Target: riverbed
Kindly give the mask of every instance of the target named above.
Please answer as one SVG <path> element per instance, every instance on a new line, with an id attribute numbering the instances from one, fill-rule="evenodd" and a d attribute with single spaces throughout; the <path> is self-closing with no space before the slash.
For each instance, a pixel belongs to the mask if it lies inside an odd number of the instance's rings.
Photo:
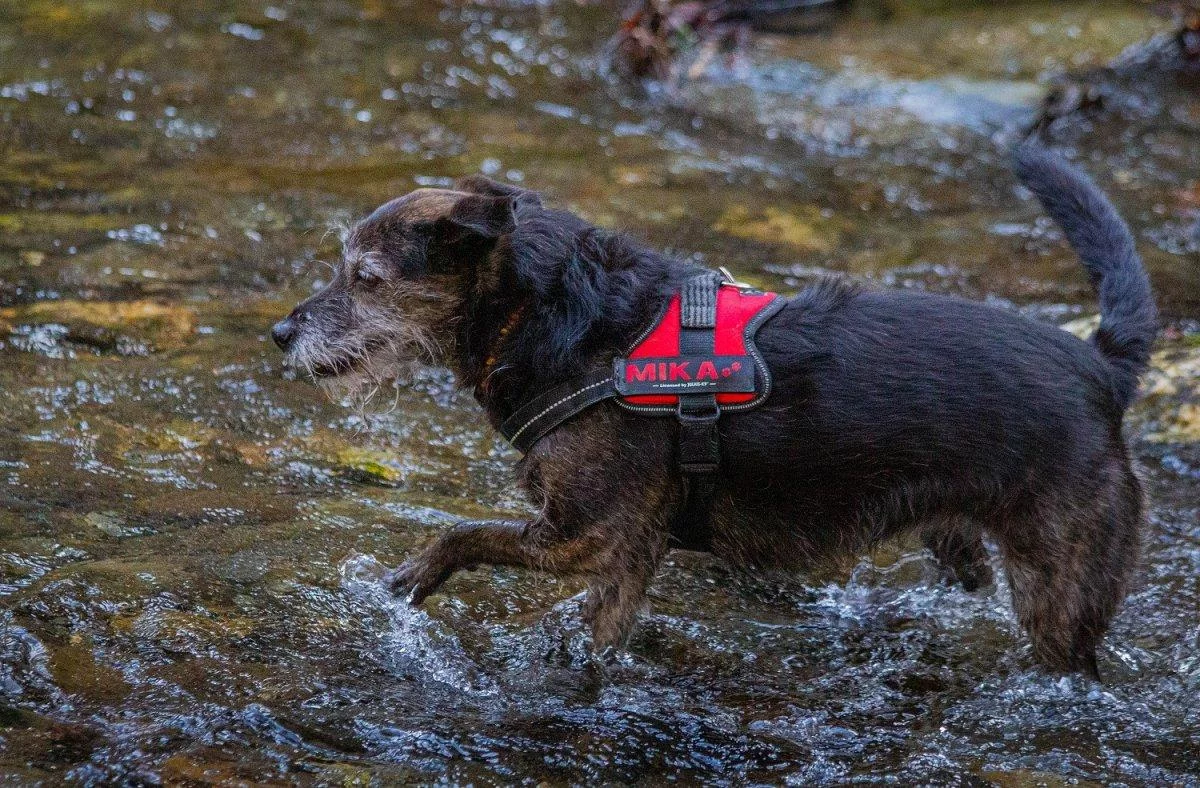
<path id="1" fill-rule="evenodd" d="M 1036 671 L 1016 626 L 1003 577 L 979 594 L 945 586 L 916 542 L 890 545 L 857 562 L 798 576 L 744 576 L 698 553 L 671 555 L 628 649 L 604 661 L 590 657 L 577 584 L 519 571 L 483 569 L 456 577 L 419 611 L 387 596 L 373 579 L 462 517 L 520 516 L 528 510 L 511 483 L 515 457 L 445 370 L 420 370 L 359 413 L 284 375 L 268 327 L 328 276 L 340 225 L 403 192 L 478 171 L 540 191 L 549 202 L 783 294 L 835 274 L 878 288 L 912 288 L 966 295 L 1083 333 L 1098 306 L 1075 257 L 1007 169 L 1007 152 L 1062 74 L 1083 74 L 1173 24 L 1136 3 L 907 4 L 888 16 L 870 2 L 817 36 L 752 35 L 745 52 L 719 56 L 680 84 L 632 85 L 606 67 L 604 41 L 620 17 L 617 3 L 541 2 L 187 2 L 0 0 L 0 782 L 365 785 L 400 781 L 484 784 L 713 783 L 1200 784 L 1200 96 L 1169 79 L 1123 109 L 1065 120 L 1050 139 L 1094 174 L 1131 222 L 1159 297 L 1165 328 L 1128 434 L 1146 481 L 1151 508 L 1139 578 L 1101 653 L 1103 684 Z"/>

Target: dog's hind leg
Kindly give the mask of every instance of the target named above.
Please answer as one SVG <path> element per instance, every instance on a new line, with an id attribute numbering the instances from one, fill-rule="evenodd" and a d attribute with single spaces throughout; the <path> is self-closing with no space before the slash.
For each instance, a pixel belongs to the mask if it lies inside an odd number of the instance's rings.
<path id="1" fill-rule="evenodd" d="M 1099 679 L 1096 650 L 1128 588 L 1129 579 L 1138 557 L 1142 511 L 1140 487 L 1123 456 L 1101 472 L 1103 487 L 1076 501 L 1042 506 L 995 529 L 1001 547 L 1018 618 L 1030 638 L 1035 659 L 1052 670 L 1083 673 Z"/>
<path id="2" fill-rule="evenodd" d="M 920 530 L 924 546 L 930 551 L 949 582 L 957 581 L 969 593 L 992 584 L 993 574 L 988 559 L 988 553 L 983 543 L 980 528 L 972 522 L 956 519 L 927 524 Z"/>

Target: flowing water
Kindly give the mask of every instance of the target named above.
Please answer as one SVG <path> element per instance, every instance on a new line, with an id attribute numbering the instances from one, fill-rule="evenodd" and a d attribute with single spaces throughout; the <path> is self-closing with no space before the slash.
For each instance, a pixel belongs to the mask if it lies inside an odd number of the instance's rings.
<path id="1" fill-rule="evenodd" d="M 1089 782 L 1200 785 L 1200 125 L 1195 85 L 1169 79 L 1131 87 L 1121 111 L 1059 123 L 1055 137 L 1110 190 L 1136 230 L 1169 323 L 1129 431 L 1152 501 L 1143 567 L 1101 655 L 1104 684 L 1037 673 L 1015 627 L 1004 580 L 980 595 L 945 587 L 915 544 L 895 544 L 853 565 L 795 577 L 745 577 L 700 554 L 676 553 L 662 571 L 628 651 L 593 660 L 579 619 L 580 585 L 524 572 L 483 569 L 454 579 L 420 611 L 384 595 L 375 578 L 459 518 L 522 514 L 509 474 L 514 458 L 444 371 L 422 372 L 364 415 L 325 401 L 305 383 L 284 380 L 267 327 L 324 277 L 337 240 L 326 230 L 397 194 L 477 170 L 526 185 L 600 223 L 786 293 L 833 271 L 876 286 L 960 293 L 1078 330 L 1096 310 L 1093 294 L 1060 236 L 1007 173 L 1004 152 L 1057 73 L 1093 68 L 1170 24 L 1136 3 L 908 4 L 889 16 L 869 2 L 821 36 L 754 36 L 742 56 L 714 58 L 700 77 L 642 90 L 606 75 L 602 42 L 619 18 L 615 3 L 231 0 L 0 0 L 0 781 L 193 784 L 431 782 L 492 784 L 921 782 L 1012 785 Z"/>

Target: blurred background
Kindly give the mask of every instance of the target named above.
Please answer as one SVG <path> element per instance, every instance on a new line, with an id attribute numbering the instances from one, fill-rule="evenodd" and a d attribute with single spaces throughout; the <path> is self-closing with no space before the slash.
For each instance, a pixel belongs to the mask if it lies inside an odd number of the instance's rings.
<path id="1" fill-rule="evenodd" d="M 1200 771 L 1200 40 L 1198 9 L 1183 3 L 755 0 L 701 3 L 217 0 L 0 0 L 0 781 L 149 784 L 593 783 L 597 782 L 1062 784 L 1072 781 L 1194 784 Z M 333 228 L 404 192 L 478 171 L 528 187 L 596 222 L 786 294 L 833 272 L 878 288 L 919 288 L 980 299 L 1086 335 L 1097 306 L 1074 255 L 1006 168 L 1009 146 L 1032 134 L 1089 169 L 1130 220 L 1160 299 L 1165 327 L 1129 431 L 1153 503 L 1143 570 L 1100 658 L 1105 686 L 1034 672 L 1009 608 L 1004 580 L 982 595 L 944 587 L 916 544 L 898 544 L 854 565 L 792 578 L 739 577 L 705 556 L 677 553 L 662 573 L 630 650 L 606 666 L 589 660 L 574 584 L 502 569 L 459 576 L 421 612 L 393 603 L 370 579 L 458 518 L 523 513 L 508 471 L 515 458 L 444 371 L 429 370 L 398 386 L 379 413 L 355 413 L 282 376 L 267 327 L 320 283 L 339 250 Z"/>

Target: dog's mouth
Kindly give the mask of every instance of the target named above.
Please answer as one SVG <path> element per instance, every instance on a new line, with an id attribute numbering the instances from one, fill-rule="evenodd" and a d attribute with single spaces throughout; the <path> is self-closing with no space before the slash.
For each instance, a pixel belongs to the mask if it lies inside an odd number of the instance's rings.
<path id="1" fill-rule="evenodd" d="M 356 371 L 360 366 L 360 361 L 354 358 L 346 357 L 330 362 L 319 363 L 313 366 L 310 371 L 311 376 L 317 380 L 338 377 Z"/>
<path id="2" fill-rule="evenodd" d="M 316 382 L 340 377 L 364 371 L 369 365 L 369 360 L 375 352 L 387 344 L 383 339 L 367 340 L 361 351 L 336 357 L 327 355 L 315 360 L 307 360 L 289 355 L 285 360 L 285 367 L 293 373 L 305 376 Z"/>
<path id="3" fill-rule="evenodd" d="M 354 372 L 359 365 L 355 360 L 347 357 L 333 361 L 324 361 L 319 363 L 305 364 L 289 357 L 284 359 L 284 368 L 285 376 L 289 379 L 308 379 L 311 383 L 336 378 Z"/>

